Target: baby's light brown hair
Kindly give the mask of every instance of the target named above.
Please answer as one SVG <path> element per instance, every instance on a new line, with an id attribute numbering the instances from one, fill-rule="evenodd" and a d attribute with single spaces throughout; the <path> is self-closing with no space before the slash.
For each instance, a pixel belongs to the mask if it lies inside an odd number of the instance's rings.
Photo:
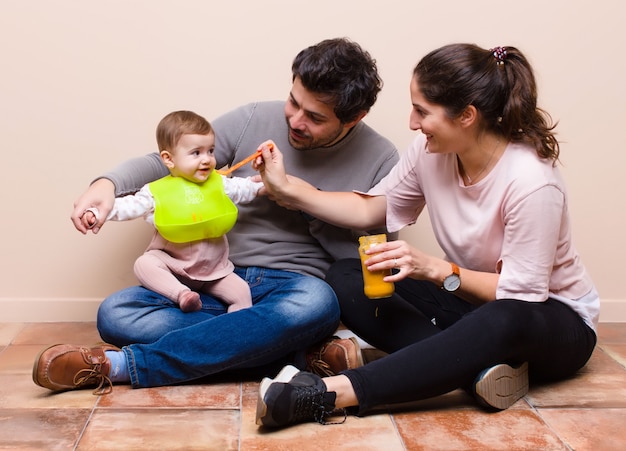
<path id="1" fill-rule="evenodd" d="M 156 130 L 156 137 L 159 151 L 174 151 L 177 143 L 182 135 L 187 134 L 192 134 L 205 135 L 213 133 L 212 125 L 203 117 L 191 111 L 175 111 L 165 116 L 159 123 Z"/>

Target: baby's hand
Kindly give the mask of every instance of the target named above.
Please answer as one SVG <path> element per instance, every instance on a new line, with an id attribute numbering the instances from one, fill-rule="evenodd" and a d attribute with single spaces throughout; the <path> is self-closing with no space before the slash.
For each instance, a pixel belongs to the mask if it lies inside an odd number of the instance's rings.
<path id="1" fill-rule="evenodd" d="M 84 234 L 90 230 L 96 235 L 105 221 L 100 221 L 100 225 L 97 223 L 90 228 L 83 223 L 83 217 L 87 209 L 98 207 L 102 217 L 105 219 L 113 208 L 115 200 L 115 187 L 112 181 L 105 178 L 101 178 L 92 183 L 86 191 L 74 202 L 73 209 L 70 219 L 73 223 L 75 228 L 80 232 Z"/>
<path id="2" fill-rule="evenodd" d="M 92 229 L 97 223 L 99 218 L 99 212 L 97 208 L 93 207 L 85 210 L 80 218 L 80 220 L 84 227 L 88 229 Z"/>

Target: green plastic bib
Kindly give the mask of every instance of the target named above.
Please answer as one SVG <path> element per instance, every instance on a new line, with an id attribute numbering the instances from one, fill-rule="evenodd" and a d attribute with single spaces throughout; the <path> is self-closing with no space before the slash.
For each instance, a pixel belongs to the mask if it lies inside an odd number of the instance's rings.
<path id="1" fill-rule="evenodd" d="M 224 192 L 222 176 L 214 171 L 203 185 L 192 182 L 180 177 L 167 176 L 149 184 L 150 190 L 155 200 L 155 211 L 154 220 L 156 228 L 163 237 L 169 241 L 176 243 L 182 243 L 211 238 L 217 238 L 227 233 L 235 224 L 237 217 L 237 208 Z"/>

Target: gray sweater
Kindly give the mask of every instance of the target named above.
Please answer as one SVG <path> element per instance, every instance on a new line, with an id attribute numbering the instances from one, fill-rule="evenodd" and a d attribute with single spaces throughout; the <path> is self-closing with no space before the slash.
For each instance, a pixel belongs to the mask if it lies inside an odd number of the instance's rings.
<path id="1" fill-rule="evenodd" d="M 386 175 L 399 159 L 395 146 L 364 123 L 360 121 L 342 141 L 331 147 L 300 151 L 290 147 L 283 101 L 249 103 L 211 121 L 216 137 L 217 168 L 235 163 L 252 154 L 263 141 L 272 139 L 284 155 L 284 162 L 287 173 L 302 178 L 323 191 L 346 191 L 357 190 L 366 192 Z M 301 212 L 284 209 L 265 197 L 258 197 L 249 204 L 240 205 L 237 223 L 228 234 L 231 261 L 238 266 L 254 266 L 293 271 L 323 278 L 332 261 L 342 258 L 358 258 L 358 236 L 365 232 L 335 227 Z M 117 197 L 136 192 L 145 184 L 169 174 L 157 152 L 145 156 L 129 160 L 103 176 L 114 182 Z M 256 173 L 249 164 L 235 171 L 235 175 L 241 177 L 251 176 Z"/>

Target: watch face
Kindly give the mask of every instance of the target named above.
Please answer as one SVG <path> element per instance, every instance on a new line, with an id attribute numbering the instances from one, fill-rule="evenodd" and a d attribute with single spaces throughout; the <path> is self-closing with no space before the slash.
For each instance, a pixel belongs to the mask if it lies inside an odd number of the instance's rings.
<path id="1" fill-rule="evenodd" d="M 445 278 L 443 284 L 443 288 L 447 291 L 451 292 L 455 291 L 459 288 L 460 284 L 460 277 L 455 274 L 451 274 Z"/>

